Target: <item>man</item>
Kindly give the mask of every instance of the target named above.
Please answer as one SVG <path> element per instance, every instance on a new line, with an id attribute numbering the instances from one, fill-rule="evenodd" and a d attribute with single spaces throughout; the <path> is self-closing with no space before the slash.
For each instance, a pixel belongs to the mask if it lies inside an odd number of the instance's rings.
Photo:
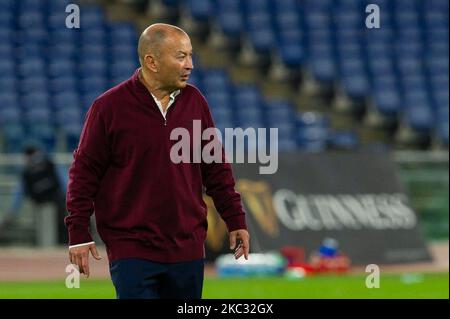
<path id="1" fill-rule="evenodd" d="M 66 214 L 64 195 L 65 191 L 62 186 L 61 178 L 55 165 L 49 156 L 38 146 L 33 144 L 29 144 L 24 147 L 23 151 L 24 155 L 25 165 L 21 175 L 21 180 L 16 189 L 10 210 L 0 225 L 0 232 L 4 231 L 13 226 L 20 211 L 21 206 L 25 198 L 29 198 L 32 203 L 33 215 L 35 223 L 35 237 L 37 246 L 42 247 L 52 247 L 58 244 L 63 244 L 67 243 L 67 232 L 63 221 Z"/>
<path id="2" fill-rule="evenodd" d="M 110 273 L 119 298 L 201 298 L 204 266 L 204 244 L 207 229 L 206 206 L 202 198 L 202 187 L 211 198 L 229 230 L 230 249 L 235 249 L 235 257 L 248 259 L 249 249 L 249 239 L 240 195 L 234 190 L 234 180 L 230 164 L 223 161 L 219 163 L 175 163 L 170 158 L 171 148 L 177 141 L 170 139 L 171 131 L 177 128 L 185 128 L 192 134 L 194 120 L 200 120 L 203 130 L 214 126 L 206 100 L 196 88 L 186 83 L 192 70 L 192 47 L 188 35 L 178 27 L 165 24 L 153 24 L 145 30 L 139 38 L 138 50 L 141 66 L 131 78 L 108 91 L 95 100 L 88 113 L 78 147 L 74 154 L 74 161 L 69 171 L 67 202 L 70 261 L 78 265 L 81 273 L 89 276 L 88 256 L 90 251 L 95 259 L 100 258 L 88 230 L 89 218 L 94 210 L 99 235 L 105 243 L 110 264 Z"/>

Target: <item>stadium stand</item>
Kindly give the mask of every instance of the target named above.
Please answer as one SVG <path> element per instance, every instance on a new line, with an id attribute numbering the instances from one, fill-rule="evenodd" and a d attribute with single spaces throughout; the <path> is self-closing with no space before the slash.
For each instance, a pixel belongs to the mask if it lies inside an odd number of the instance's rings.
<path id="1" fill-rule="evenodd" d="M 198 63 L 190 82 L 198 86 L 207 97 L 218 127 L 278 127 L 280 150 L 321 151 L 328 149 L 351 150 L 362 148 L 448 149 L 448 114 L 449 104 L 448 81 L 448 0 L 416 0 L 245 0 L 160 0 L 156 1 L 122 1 L 135 4 L 135 10 L 153 17 L 155 21 L 165 21 L 179 24 L 192 34 L 194 43 L 207 48 L 213 56 L 217 52 L 228 53 L 221 66 L 208 65 L 207 60 L 197 56 Z M 79 30 L 65 28 L 67 0 L 0 0 L 0 151 L 8 153 L 19 152 L 21 144 L 30 139 L 38 139 L 49 151 L 71 152 L 76 146 L 85 112 L 99 94 L 130 76 L 138 65 L 136 49 L 139 28 L 131 21 L 114 21 L 108 18 L 104 6 L 87 1 L 81 1 L 82 26 Z M 365 8 L 370 2 L 379 5 L 381 12 L 381 29 L 367 29 Z M 267 94 L 272 84 L 287 87 L 287 93 Z M 242 83 L 232 72 L 236 69 L 251 80 Z M 256 76 L 250 76 L 245 72 L 256 69 Z M 113 4 L 121 1 L 105 1 Z"/>

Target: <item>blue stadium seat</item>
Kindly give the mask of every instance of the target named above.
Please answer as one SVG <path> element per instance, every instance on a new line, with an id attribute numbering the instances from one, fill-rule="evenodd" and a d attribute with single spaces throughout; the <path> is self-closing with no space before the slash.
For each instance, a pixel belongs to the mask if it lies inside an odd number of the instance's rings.
<path id="1" fill-rule="evenodd" d="M 389 117 L 396 116 L 401 109 L 401 99 L 397 79 L 394 74 L 378 76 L 372 77 L 372 97 L 375 103 L 376 108 L 383 114 Z"/>
<path id="2" fill-rule="evenodd" d="M 294 106 L 288 101 L 283 99 L 270 99 L 265 101 L 265 115 L 268 125 L 278 122 L 290 122 L 295 116 Z"/>
<path id="3" fill-rule="evenodd" d="M 59 11 L 55 11 L 49 15 L 47 19 L 48 23 L 49 30 L 51 30 L 55 32 L 62 32 L 69 33 L 68 31 L 72 29 L 66 29 L 66 20 L 68 15 L 65 11 L 65 7 L 64 9 Z"/>
<path id="4" fill-rule="evenodd" d="M 82 93 L 85 94 L 101 92 L 104 92 L 108 87 L 108 82 L 106 78 L 107 77 L 97 76 L 90 76 L 92 77 L 81 78 L 80 83 L 80 88 Z"/>
<path id="5" fill-rule="evenodd" d="M 15 32 L 15 30 L 14 29 L 4 27 L 6 28 L 0 28 L 0 43 L 11 43 L 11 45 L 14 38 Z"/>
<path id="6" fill-rule="evenodd" d="M 284 13 L 293 12 L 297 12 L 301 9 L 300 8 L 298 5 L 296 0 L 275 0 L 277 1 L 272 1 L 272 3 L 275 7 L 276 12 Z"/>
<path id="7" fill-rule="evenodd" d="M 358 137 L 356 133 L 352 131 L 333 131 L 330 135 L 329 140 L 329 144 L 332 149 L 345 150 L 354 150 L 358 148 L 359 146 L 359 141 Z"/>
<path id="8" fill-rule="evenodd" d="M 0 108 L 9 108 L 7 107 L 14 108 L 19 108 L 19 99 L 15 91 L 6 91 L 0 93 Z"/>
<path id="9" fill-rule="evenodd" d="M 103 11 L 101 7 L 96 5 L 86 5 L 80 7 L 80 11 L 82 12 L 82 17 L 80 20 L 80 27 L 84 29 L 103 29 L 105 26 L 104 16 Z"/>
<path id="10" fill-rule="evenodd" d="M 301 42 L 295 42 L 288 39 L 284 39 L 282 43 L 280 44 L 279 49 L 281 58 L 284 63 L 287 67 L 294 68 L 299 68 L 303 64 L 305 56 L 305 50 Z"/>
<path id="11" fill-rule="evenodd" d="M 103 29 L 80 29 L 83 30 L 80 34 L 80 42 L 82 46 L 99 45 L 101 44 L 104 45 L 106 44 L 106 40 L 107 32 Z"/>
<path id="12" fill-rule="evenodd" d="M 252 85 L 236 85 L 234 89 L 235 91 L 234 98 L 235 96 L 235 105 L 234 103 L 236 109 L 249 108 L 259 108 L 261 105 L 261 96 L 259 91 L 257 87 Z"/>
<path id="13" fill-rule="evenodd" d="M 82 111 L 77 107 L 66 107 L 64 108 L 60 108 L 56 113 L 55 122 L 59 127 L 63 127 L 67 125 L 78 124 L 82 123 Z"/>
<path id="14" fill-rule="evenodd" d="M 355 99 L 362 99 L 368 96 L 370 91 L 370 85 L 366 76 L 364 73 L 355 73 L 353 76 L 347 75 L 342 78 L 342 85 L 344 90 L 349 97 Z"/>
<path id="15" fill-rule="evenodd" d="M 50 42 L 52 44 L 71 44 L 75 46 L 77 46 L 79 41 L 80 33 L 77 29 L 73 29 L 61 28 L 59 25 L 58 28 L 49 32 Z"/>
<path id="16" fill-rule="evenodd" d="M 201 77 L 199 74 L 198 69 L 194 69 L 194 70 L 190 75 L 188 83 L 196 87 L 201 91 L 203 92 L 202 78 Z M 205 92 L 204 92 L 205 94 L 207 93 Z"/>
<path id="17" fill-rule="evenodd" d="M 78 145 L 79 139 L 82 129 L 82 124 L 80 123 L 73 123 L 65 125 L 61 128 L 62 130 L 65 141 L 66 147 L 66 151 L 68 152 L 72 152 L 76 149 Z"/>
<path id="18" fill-rule="evenodd" d="M 55 129 L 51 125 L 47 125 L 34 124 L 30 126 L 29 125 L 27 135 L 29 139 L 33 139 L 39 141 L 44 148 L 46 152 L 53 152 L 56 150 L 57 136 Z"/>
<path id="19" fill-rule="evenodd" d="M 15 92 L 17 88 L 17 81 L 15 77 L 5 76 L 1 76 L 0 74 L 0 94 L 4 93 Z M 1 104 L 0 107 L 1 109 Z"/>
<path id="20" fill-rule="evenodd" d="M 187 0 L 187 4 L 190 11 L 190 13 L 194 19 L 201 21 L 207 21 L 213 13 L 213 6 L 209 0 Z"/>
<path id="21" fill-rule="evenodd" d="M 109 40 L 111 45 L 118 44 L 123 45 L 136 46 L 137 40 L 137 32 L 136 28 L 132 23 L 124 22 L 115 22 L 109 24 Z"/>
<path id="22" fill-rule="evenodd" d="M 68 5 L 73 3 L 73 1 L 71 0 L 48 0 L 47 4 L 47 8 L 49 12 L 49 13 L 60 12 L 65 12 L 66 8 Z"/>
<path id="23" fill-rule="evenodd" d="M 29 76 L 31 74 L 41 75 L 41 76 L 46 74 L 46 67 L 45 62 L 43 59 L 39 58 L 30 58 L 30 59 L 22 61 L 18 66 L 18 72 L 21 77 L 25 78 Z"/>
<path id="24" fill-rule="evenodd" d="M 25 94 L 25 93 L 42 92 L 47 92 L 48 88 L 48 83 L 47 78 L 46 76 L 42 76 L 36 75 L 38 76 L 26 77 L 20 81 L 20 83 L 19 87 L 21 92 Z"/>
<path id="25" fill-rule="evenodd" d="M 213 120 L 220 123 L 226 122 L 226 123 L 235 121 L 234 120 L 234 116 L 233 113 L 231 109 L 227 107 L 215 107 L 210 111 L 212 112 Z"/>
<path id="26" fill-rule="evenodd" d="M 447 148 L 449 145 L 449 124 L 448 122 L 446 123 L 441 123 L 437 128 L 437 135 L 442 144 L 446 146 Z"/>
<path id="27" fill-rule="evenodd" d="M 297 149 L 297 145 L 295 139 L 287 138 L 285 139 L 279 139 L 278 142 L 278 150 L 281 152 L 286 152 L 293 151 Z"/>
<path id="28" fill-rule="evenodd" d="M 82 106 L 77 91 L 73 90 L 72 91 L 68 90 L 64 92 L 58 91 L 58 93 L 53 96 L 53 100 L 52 103 L 54 110 L 61 110 L 67 108 L 71 109 L 73 108 L 77 108 L 82 111 Z"/>
<path id="29" fill-rule="evenodd" d="M 13 46 L 8 42 L 5 41 L 4 43 L 0 43 L 0 60 L 13 60 L 14 54 L 13 55 L 14 50 Z"/>
<path id="30" fill-rule="evenodd" d="M 36 27 L 40 27 L 44 25 L 45 21 L 45 17 L 41 11 L 25 11 L 21 13 L 20 13 L 18 17 L 18 25 L 20 29 L 25 30 Z"/>
<path id="31" fill-rule="evenodd" d="M 310 71 L 314 78 L 320 82 L 325 83 L 331 83 L 335 81 L 336 75 L 336 67 L 335 62 L 331 53 L 323 52 L 312 52 L 311 57 L 308 64 Z"/>
<path id="32" fill-rule="evenodd" d="M 221 29 L 225 35 L 232 37 L 238 37 L 241 33 L 244 26 L 243 17 L 240 11 L 226 11 L 220 10 L 218 13 L 218 22 Z"/>
<path id="33" fill-rule="evenodd" d="M 296 118 L 297 122 L 297 143 L 300 150 L 311 152 L 321 151 L 326 149 L 329 132 L 328 125 L 329 127 L 329 121 L 327 117 L 321 114 L 313 112 L 307 112 L 303 113 L 298 113 Z"/>
<path id="34" fill-rule="evenodd" d="M 130 63 L 130 61 L 124 61 L 122 62 L 111 64 L 110 75 L 115 82 L 120 81 L 116 83 L 119 83 L 127 79 L 132 76 L 137 67 L 136 63 Z"/>
<path id="35" fill-rule="evenodd" d="M 19 108 L 15 107 L 0 106 L 0 123 L 2 126 L 8 124 L 19 123 L 19 125 L 22 121 L 22 114 Z"/>
<path id="36" fill-rule="evenodd" d="M 231 101 L 231 98 L 227 91 L 222 91 L 218 90 L 207 94 L 206 95 L 209 107 L 214 110 L 216 108 L 227 108 L 231 110 L 233 110 L 233 105 Z"/>
<path id="37" fill-rule="evenodd" d="M 447 89 L 443 89 L 434 91 L 433 97 L 435 105 L 435 108 L 439 109 L 446 108 L 448 109 L 449 105 L 449 94 L 448 87 L 447 85 Z"/>
<path id="38" fill-rule="evenodd" d="M 15 65 L 13 61 L 9 60 L 0 60 L 0 76 L 9 77 L 14 77 L 15 75 Z"/>
<path id="39" fill-rule="evenodd" d="M 113 44 L 111 48 L 110 49 L 110 59 L 111 63 L 131 62 L 137 65 L 139 62 L 139 60 L 135 45 L 132 46 L 128 45 L 123 45 Z"/>
<path id="40" fill-rule="evenodd" d="M 22 105 L 24 110 L 30 110 L 34 108 L 50 109 L 50 98 L 47 92 L 33 92 L 29 94 L 25 94 L 22 99 Z"/>
<path id="41" fill-rule="evenodd" d="M 102 77 L 106 76 L 108 67 L 106 61 L 102 59 L 93 59 L 89 60 L 84 60 L 80 62 L 79 67 L 79 74 L 81 78 L 85 78 L 93 76 L 97 76 Z"/>
<path id="42" fill-rule="evenodd" d="M 224 70 L 220 69 L 205 69 L 203 72 L 202 84 L 202 88 L 203 88 L 206 94 L 219 91 L 228 91 L 230 85 L 229 81 L 228 76 Z"/>
<path id="43" fill-rule="evenodd" d="M 257 11 L 256 9 L 247 15 L 247 28 L 248 34 L 250 41 L 254 48 L 258 52 L 265 53 L 269 52 L 274 48 L 276 41 L 274 30 L 272 27 L 273 23 L 269 12 L 265 11 Z"/>
<path id="44" fill-rule="evenodd" d="M 381 114 L 391 117 L 397 116 L 401 110 L 401 99 L 397 91 L 388 87 L 382 88 L 376 88 L 374 92 L 375 105 Z"/>
<path id="45" fill-rule="evenodd" d="M 247 15 L 252 13 L 253 12 L 259 12 L 270 13 L 271 8 L 270 4 L 270 0 L 247 0 L 241 4 L 241 8 L 245 11 Z"/>
<path id="46" fill-rule="evenodd" d="M 427 106 L 421 106 L 417 105 L 419 106 L 410 107 L 405 110 L 405 114 L 406 120 L 410 127 L 415 130 L 419 132 L 428 133 L 430 132 L 433 126 L 433 122 L 434 120 L 432 112 Z"/>
<path id="47" fill-rule="evenodd" d="M 368 60 L 368 65 L 372 76 L 384 76 L 388 75 L 395 76 L 393 75 L 394 65 L 393 60 L 387 57 L 373 57 Z"/>
<path id="48" fill-rule="evenodd" d="M 251 127 L 249 126 L 256 127 L 262 127 L 266 126 L 264 124 L 262 111 L 260 107 L 256 106 L 257 107 L 248 106 L 247 107 L 237 108 L 235 112 L 236 112 L 236 118 L 238 126 L 243 127 Z"/>
<path id="49" fill-rule="evenodd" d="M 296 117 L 297 126 L 300 128 L 311 127 L 322 127 L 320 128 L 326 127 L 329 125 L 329 121 L 327 117 L 319 113 L 313 112 L 306 112 L 302 113 L 298 113 Z"/>
<path id="50" fill-rule="evenodd" d="M 33 26 L 35 27 L 25 30 L 19 31 L 16 36 L 16 40 L 21 43 L 23 43 L 29 45 L 47 45 L 49 38 L 48 32 L 47 31 L 44 27 L 40 26 Z"/>
<path id="51" fill-rule="evenodd" d="M 49 88 L 51 93 L 55 94 L 61 92 L 68 91 L 72 91 L 77 88 L 78 84 L 76 78 L 71 74 L 70 73 L 66 74 L 63 73 L 62 75 L 50 80 L 50 83 Z"/>
<path id="52" fill-rule="evenodd" d="M 11 12 L 3 9 L 3 7 L 1 12 L 0 10 L 0 27 L 6 29 L 11 29 L 13 26 L 14 20 L 14 16 Z"/>
<path id="53" fill-rule="evenodd" d="M 18 153 L 22 152 L 22 145 L 25 138 L 25 130 L 21 124 L 9 123 L 2 126 L 1 130 L 3 131 L 3 135 L 5 144 L 4 151 L 7 153 Z"/>
<path id="54" fill-rule="evenodd" d="M 319 152 L 324 151 L 327 147 L 328 133 L 328 129 L 324 128 L 316 127 L 309 128 L 303 128 L 298 131 L 297 140 L 297 144 L 300 150 L 310 152 Z"/>
<path id="55" fill-rule="evenodd" d="M 53 121 L 53 115 L 49 107 L 32 107 L 34 108 L 29 108 L 24 114 L 24 120 L 27 125 L 41 124 L 42 125 L 50 125 Z"/>
<path id="56" fill-rule="evenodd" d="M 47 56 L 49 60 L 62 60 L 64 59 L 75 60 L 75 58 L 78 54 L 78 49 L 75 43 L 57 43 L 55 44 L 51 44 L 49 48 L 49 51 Z"/>
<path id="57" fill-rule="evenodd" d="M 105 60 L 107 54 L 107 50 L 105 45 L 101 44 L 91 44 L 93 45 L 88 45 L 82 46 L 80 51 L 79 54 L 79 61 L 81 62 L 85 61 L 89 61 L 93 59 L 100 59 Z"/>
<path id="58" fill-rule="evenodd" d="M 73 60 L 69 59 L 52 59 L 47 63 L 48 74 L 50 78 L 60 77 L 66 75 L 74 74 L 76 69 L 76 66 Z"/>

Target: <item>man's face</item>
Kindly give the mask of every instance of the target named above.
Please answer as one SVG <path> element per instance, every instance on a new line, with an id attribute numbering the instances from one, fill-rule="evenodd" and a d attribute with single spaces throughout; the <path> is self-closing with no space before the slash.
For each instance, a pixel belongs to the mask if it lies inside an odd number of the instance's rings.
<path id="1" fill-rule="evenodd" d="M 186 87 L 189 76 L 193 68 L 192 55 L 192 45 L 188 36 L 179 34 L 173 34 L 165 39 L 164 43 L 161 47 L 160 54 L 156 61 L 158 69 L 158 79 L 164 87 L 172 89 L 181 89 Z"/>

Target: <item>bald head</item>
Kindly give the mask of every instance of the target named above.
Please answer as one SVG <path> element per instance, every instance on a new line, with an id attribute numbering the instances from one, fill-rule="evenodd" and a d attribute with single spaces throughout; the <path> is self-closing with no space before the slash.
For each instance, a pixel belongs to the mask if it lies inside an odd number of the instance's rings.
<path id="1" fill-rule="evenodd" d="M 168 24 L 158 23 L 150 26 L 145 29 L 142 33 L 139 39 L 138 48 L 138 53 L 141 66 L 143 65 L 144 58 L 146 54 L 152 54 L 157 57 L 161 54 L 161 49 L 166 39 L 174 35 L 184 35 L 188 37 L 185 31 L 178 27 Z"/>

